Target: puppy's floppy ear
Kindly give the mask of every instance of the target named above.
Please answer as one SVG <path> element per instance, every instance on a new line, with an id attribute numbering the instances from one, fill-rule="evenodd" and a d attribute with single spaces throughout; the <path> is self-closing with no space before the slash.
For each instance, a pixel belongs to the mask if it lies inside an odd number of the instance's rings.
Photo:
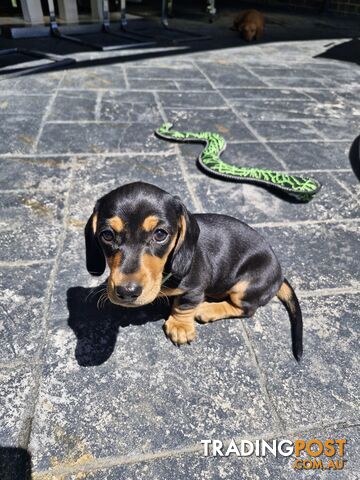
<path id="1" fill-rule="evenodd" d="M 101 276 L 105 270 L 106 263 L 104 254 L 95 235 L 96 231 L 97 221 L 97 213 L 95 209 L 93 213 L 90 217 L 85 227 L 85 232 L 86 258 L 86 266 L 89 273 L 95 276 Z"/>
<path id="2" fill-rule="evenodd" d="M 177 242 L 173 251 L 171 262 L 171 272 L 175 277 L 182 278 L 189 272 L 195 251 L 200 231 L 198 224 L 194 216 L 186 208 L 176 196 L 175 198 L 178 203 L 177 207 L 180 213 L 179 222 L 179 232 Z"/>

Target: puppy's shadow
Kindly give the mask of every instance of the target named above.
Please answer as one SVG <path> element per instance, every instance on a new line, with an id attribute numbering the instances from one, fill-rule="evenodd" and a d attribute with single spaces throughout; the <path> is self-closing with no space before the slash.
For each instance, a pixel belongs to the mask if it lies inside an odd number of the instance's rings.
<path id="1" fill-rule="evenodd" d="M 162 319 L 166 319 L 170 313 L 170 305 L 162 301 L 156 301 L 152 304 L 137 308 L 125 308 L 112 304 L 108 301 L 101 308 L 98 306 L 99 294 L 100 289 L 92 289 L 78 286 L 69 288 L 67 292 L 67 303 L 69 314 L 68 324 L 75 334 L 77 338 L 77 343 L 75 351 L 75 356 L 79 365 L 84 366 L 96 366 L 100 365 L 109 359 L 115 347 L 119 330 L 130 325 L 135 325 L 140 326 L 150 321 L 156 321 Z"/>
<path id="2" fill-rule="evenodd" d="M 349 158 L 351 166 L 355 175 L 360 182 L 360 136 L 356 137 L 352 144 L 350 148 L 349 154 Z"/>

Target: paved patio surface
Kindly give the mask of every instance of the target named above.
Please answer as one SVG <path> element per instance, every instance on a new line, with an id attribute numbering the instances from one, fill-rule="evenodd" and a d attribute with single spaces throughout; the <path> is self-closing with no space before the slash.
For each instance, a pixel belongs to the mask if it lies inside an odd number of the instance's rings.
<path id="1" fill-rule="evenodd" d="M 349 164 L 349 148 L 360 132 L 359 66 L 313 57 L 327 49 L 328 40 L 288 42 L 105 65 L 45 74 L 0 83 L 1 292 L 0 445 L 20 449 L 3 452 L 1 478 L 15 478 L 12 469 L 24 448 L 31 454 L 33 478 L 66 480 L 181 479 L 358 479 L 360 470 L 359 429 L 359 327 L 360 295 L 359 266 L 360 186 Z M 85 269 L 83 228 L 97 198 L 116 186 L 135 180 L 148 181 L 182 197 L 192 211 L 228 213 L 245 220 L 269 238 L 301 300 L 305 325 L 305 354 L 299 366 L 292 358 L 288 316 L 276 300 L 258 311 L 253 319 L 233 319 L 198 327 L 198 338 L 192 345 L 176 349 L 161 331 L 167 308 L 164 304 L 128 311 L 108 305 L 98 311 L 92 288 L 104 281 L 90 277 Z M 176 145 L 155 139 L 152 131 L 164 121 L 173 121 L 178 129 L 218 131 L 228 140 L 225 161 L 313 175 L 324 185 L 311 204 L 289 204 L 261 188 L 212 179 L 199 172 L 194 161 L 201 147 Z M 347 438 L 344 471 L 294 471 L 294 457 L 204 458 L 200 439 L 246 439 Z"/>

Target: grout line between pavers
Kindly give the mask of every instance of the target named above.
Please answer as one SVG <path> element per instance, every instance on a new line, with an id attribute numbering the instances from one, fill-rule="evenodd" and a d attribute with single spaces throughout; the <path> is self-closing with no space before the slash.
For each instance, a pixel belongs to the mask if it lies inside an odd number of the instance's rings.
<path id="1" fill-rule="evenodd" d="M 195 444 L 188 447 L 177 449 L 142 454 L 135 457 L 131 457 L 122 455 L 94 459 L 80 465 L 66 466 L 61 464 L 51 469 L 39 471 L 33 473 L 33 480 L 48 480 L 53 475 L 67 475 L 90 472 L 128 465 L 190 455 L 203 452 L 204 448 L 202 444 Z M 310 425 L 304 428 L 300 427 L 293 429 L 287 429 L 283 432 L 274 431 L 272 432 L 266 432 L 260 435 L 236 437 L 222 440 L 224 449 L 228 447 L 231 440 L 234 440 L 236 444 L 245 439 L 254 442 L 257 440 L 263 440 L 270 441 L 274 439 L 298 436 L 299 432 L 303 436 L 316 432 L 320 435 L 327 435 L 329 430 L 346 429 L 353 429 L 359 426 L 357 419 L 346 421 L 339 419 L 330 424 L 318 423 Z"/>
<path id="2" fill-rule="evenodd" d="M 177 152 L 177 156 L 179 160 L 180 169 L 190 195 L 194 205 L 198 212 L 203 212 L 203 208 L 202 204 L 195 191 L 192 185 L 191 179 L 189 174 L 188 174 L 186 165 L 179 146 L 180 145 L 174 144 L 175 150 Z M 157 92 L 154 92 L 154 96 L 157 106 L 162 117 L 164 122 L 169 122 L 169 121 L 159 98 Z"/>
<path id="3" fill-rule="evenodd" d="M 36 409 L 39 399 L 40 390 L 42 382 L 43 370 L 43 363 L 47 347 L 51 301 L 57 273 L 60 265 L 60 259 L 63 249 L 67 232 L 67 224 L 69 212 L 69 204 L 70 194 L 74 177 L 74 166 L 77 158 L 72 159 L 67 191 L 64 196 L 63 219 L 61 232 L 57 248 L 57 253 L 54 259 L 54 263 L 50 275 L 43 305 L 44 311 L 42 322 L 43 335 L 38 350 L 39 354 L 35 357 L 36 365 L 33 373 L 34 383 L 32 393 L 29 400 L 25 415 L 24 423 L 19 436 L 20 446 L 27 449 L 29 445 L 31 437 L 33 420 L 35 415 Z"/>
<path id="4" fill-rule="evenodd" d="M 230 91 L 237 90 L 257 90 L 261 91 L 265 90 L 280 90 L 278 91 L 286 90 L 293 91 L 307 95 L 307 91 L 314 91 L 315 94 L 318 91 L 329 91 L 329 89 L 336 94 L 347 92 L 347 90 L 343 88 L 323 87 L 301 87 L 297 86 L 295 87 L 289 86 L 285 87 L 271 86 L 263 85 L 265 86 L 228 86 L 216 87 L 217 90 L 226 90 Z M 81 87 L 77 88 L 73 87 L 60 87 L 58 91 L 85 91 L 83 92 L 92 91 L 103 91 L 101 92 L 116 91 L 123 92 L 128 90 L 131 91 L 153 91 L 169 93 L 174 92 L 173 88 L 125 88 L 108 87 L 108 88 L 95 87 L 91 88 L 87 87 Z M 187 92 L 200 92 L 204 93 L 208 92 L 212 92 L 212 90 L 207 91 L 202 89 L 198 89 L 192 90 L 193 89 L 182 90 L 179 88 L 180 91 Z M 159 80 L 172 81 L 177 85 L 177 80 L 173 78 L 149 78 L 149 80 Z M 178 79 L 181 81 L 190 81 L 194 83 L 203 83 L 205 79 Z M 131 80 L 144 80 L 144 77 L 131 77 Z M 50 93 L 42 94 L 34 94 L 32 95 L 50 96 Z M 11 95 L 23 95 L 23 92 L 17 92 Z M 319 101 L 310 96 L 311 101 L 317 102 Z M 294 100 L 302 101 L 305 99 L 291 99 Z M 268 97 L 263 97 L 264 100 L 271 99 Z M 9 94 L 10 93 L 4 92 L 1 95 Z M 127 83 L 128 79 L 126 75 Z"/>
<path id="5" fill-rule="evenodd" d="M 194 60 L 193 65 L 203 74 L 211 85 L 215 88 L 217 92 L 221 97 L 225 103 L 235 115 L 246 127 L 254 136 L 258 141 L 275 160 L 285 169 L 287 168 L 285 163 L 278 157 L 273 152 L 267 145 L 265 140 L 249 123 L 246 119 L 242 117 L 239 113 L 223 94 L 217 89 L 215 85 L 207 75 L 202 70 Z"/>
<path id="6" fill-rule="evenodd" d="M 308 127 L 312 128 L 323 141 L 328 141 L 328 137 L 313 125 L 311 122 L 319 121 L 328 119 L 326 118 L 328 117 L 318 117 L 320 118 L 304 119 L 303 121 Z"/>
<path id="7" fill-rule="evenodd" d="M 319 297 L 323 297 L 341 295 L 358 295 L 360 292 L 360 283 L 357 287 L 350 287 L 336 288 L 338 287 L 312 290 L 298 290 L 297 292 L 300 298 L 300 296 L 303 298 Z"/>
<path id="8" fill-rule="evenodd" d="M 272 417 L 276 424 L 279 430 L 283 435 L 285 428 L 285 423 L 278 412 L 275 404 L 273 401 L 267 385 L 268 383 L 266 375 L 262 369 L 252 341 L 249 334 L 246 324 L 242 318 L 239 318 L 243 335 L 245 342 L 252 358 L 252 362 L 258 374 L 258 382 L 263 395 L 271 411 Z"/>
<path id="9" fill-rule="evenodd" d="M 324 224 L 337 225 L 342 226 L 340 225 L 350 224 L 360 221 L 360 217 L 355 217 L 351 218 L 328 219 L 324 220 L 302 220 L 296 221 L 274 222 L 260 222 L 248 223 L 253 228 L 278 228 L 276 227 L 285 228 L 290 228 L 298 226 L 317 225 Z"/>
<path id="10" fill-rule="evenodd" d="M 125 90 L 130 90 L 129 80 L 128 78 L 127 71 L 126 67 L 122 64 L 121 63 L 121 68 L 123 73 L 125 85 Z"/>
<path id="11" fill-rule="evenodd" d="M 102 123 L 100 122 L 101 114 L 101 110 L 103 95 L 105 93 L 101 92 L 97 92 L 96 99 L 96 101 L 94 111 L 94 115 L 95 123 Z"/>
<path id="12" fill-rule="evenodd" d="M 350 189 L 348 187 L 345 183 L 338 179 L 336 175 L 334 175 L 334 172 L 331 172 L 330 175 L 340 187 L 344 190 L 360 205 L 360 199 L 358 195 L 357 195 Z"/>
<path id="13" fill-rule="evenodd" d="M 0 153 L 0 158 L 11 159 L 42 158 L 48 158 L 69 157 L 73 155 L 82 156 L 121 156 L 150 155 L 166 155 L 170 150 L 165 151 L 137 151 L 139 152 L 128 151 L 118 152 L 114 151 L 104 152 L 96 152 L 92 151 L 88 152 L 69 152 L 61 153 L 53 152 L 48 154 L 43 152 L 35 153 Z M 318 144 L 322 144 L 326 143 L 331 144 L 335 143 L 347 145 L 354 139 L 349 137 L 348 139 L 335 140 L 329 139 L 325 140 L 316 138 L 312 139 L 302 139 L 298 140 L 290 138 L 285 140 L 280 139 L 276 140 L 263 140 L 264 143 L 274 144 L 293 144 L 296 140 L 296 143 Z M 255 144 L 260 142 L 257 140 L 249 140 L 229 141 L 226 142 L 230 145 L 243 144 Z M 340 170 L 339 168 L 334 170 Z"/>
<path id="14" fill-rule="evenodd" d="M 132 157 L 140 155 L 151 156 L 168 156 L 174 154 L 172 146 L 168 150 L 158 151 L 129 151 L 115 152 L 117 151 L 109 152 L 96 152 L 92 151 L 88 152 L 77 152 L 55 153 L 45 154 L 47 153 L 31 154 L 18 154 L 14 155 L 4 154 L 0 154 L 0 158 L 7 158 L 12 159 L 16 162 L 16 159 L 21 160 L 25 159 L 58 158 L 70 158 L 74 156 L 79 157 L 90 157 L 94 158 L 99 157 Z M 59 167 L 55 166 L 54 168 L 61 168 L 65 169 L 68 167 Z"/>
<path id="15" fill-rule="evenodd" d="M 32 148 L 33 153 L 37 152 L 38 145 L 46 123 L 49 116 L 51 114 L 52 108 L 54 104 L 62 81 L 65 76 L 65 72 L 64 70 L 57 86 L 52 94 L 49 102 L 45 110 L 45 112 L 43 116 L 41 121 L 39 130 Z"/>
<path id="16" fill-rule="evenodd" d="M 254 66 L 252 65 L 248 65 L 244 64 L 240 65 L 239 61 L 236 61 L 236 64 L 241 66 L 245 70 L 252 76 L 256 78 L 267 87 L 270 88 L 271 88 L 271 82 L 267 81 L 269 77 L 267 78 L 262 77 L 255 72 L 253 70 Z"/>
<path id="17" fill-rule="evenodd" d="M 46 264 L 50 264 L 54 263 L 54 259 L 41 259 L 39 260 L 26 260 L 6 261 L 1 261 L 0 259 L 0 268 L 15 267 L 24 267 L 40 265 Z"/>
<path id="18" fill-rule="evenodd" d="M 0 370 L 3 369 L 10 369 L 12 370 L 17 369 L 23 367 L 32 367 L 38 364 L 40 362 L 35 361 L 31 358 L 29 359 L 16 359 L 10 360 L 6 362 L 0 362 Z"/>

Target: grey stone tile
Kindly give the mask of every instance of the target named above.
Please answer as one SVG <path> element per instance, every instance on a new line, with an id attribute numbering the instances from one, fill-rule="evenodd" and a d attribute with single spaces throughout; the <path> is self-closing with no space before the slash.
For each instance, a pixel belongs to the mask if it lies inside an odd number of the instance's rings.
<path id="1" fill-rule="evenodd" d="M 166 108 L 164 109 L 168 119 L 173 125 L 174 130 L 195 132 L 202 131 L 209 131 L 221 134 L 228 142 L 235 141 L 256 141 L 256 138 L 238 117 L 229 109 L 214 109 L 199 110 L 195 108 L 191 109 Z"/>
<path id="2" fill-rule="evenodd" d="M 265 139 L 269 141 L 285 140 L 289 141 L 304 140 L 312 140 L 322 138 L 310 124 L 300 121 L 263 121 L 251 120 L 250 125 Z"/>
<path id="3" fill-rule="evenodd" d="M 329 118 L 327 119 L 320 119 L 311 121 L 312 126 L 329 140 L 346 140 L 353 141 L 360 133 L 360 123 L 358 119 L 346 118 Z"/>
<path id="4" fill-rule="evenodd" d="M 340 184 L 354 195 L 354 197 L 360 201 L 360 180 L 356 177 L 354 173 L 333 172 L 333 177 L 340 182 Z"/>
<path id="5" fill-rule="evenodd" d="M 312 76 L 314 77 L 302 78 L 288 76 L 278 77 L 266 77 L 266 83 L 272 87 L 291 88 L 327 88 L 333 86 L 333 82 L 324 77 L 320 77 L 317 75 Z"/>
<path id="6" fill-rule="evenodd" d="M 220 60 L 220 61 L 207 62 L 197 61 L 197 63 L 202 70 L 214 84 L 217 87 L 223 88 L 226 87 L 242 87 L 240 86 L 251 87 L 265 86 L 267 85 L 243 67 L 236 63 L 224 62 Z"/>
<path id="7" fill-rule="evenodd" d="M 57 158 L 48 157 L 44 158 L 23 157 L 21 158 L 4 158 L 0 159 L 0 190 L 19 190 L 34 189 L 50 191 L 60 191 L 66 189 L 67 185 L 67 180 L 69 173 L 69 157 Z"/>
<path id="8" fill-rule="evenodd" d="M 48 118 L 49 121 L 65 121 L 88 120 L 95 120 L 96 92 L 92 91 L 59 91 L 57 95 Z"/>
<path id="9" fill-rule="evenodd" d="M 353 223 L 341 224 L 296 225 L 279 228 L 259 228 L 260 232 L 269 240 L 280 261 L 284 273 L 297 288 L 308 291 L 331 288 L 359 288 L 360 284 L 354 258 L 354 253 L 358 247 L 360 222 Z"/>
<path id="10" fill-rule="evenodd" d="M 33 193 L 25 192 L 21 193 L 2 193 L 2 203 L 0 211 L 2 226 L 0 234 L 0 239 L 1 247 L 0 260 L 6 261 L 25 260 L 37 260 L 53 258 L 56 251 L 59 235 L 61 231 L 61 225 L 63 209 L 63 202 L 61 196 L 41 192 Z"/>
<path id="11" fill-rule="evenodd" d="M 31 115 L 39 116 L 43 115 L 50 100 L 50 95 L 15 95 L 0 93 L 0 120 L 2 124 L 10 116 L 33 116 Z M 6 116 L 6 119 L 3 117 Z"/>
<path id="12" fill-rule="evenodd" d="M 319 102 L 319 103 L 326 104 L 341 105 L 339 106 L 345 105 L 345 102 L 340 95 L 338 90 L 330 89 L 317 89 L 315 90 L 309 89 L 307 90 L 303 90 L 304 93 Z"/>
<path id="13" fill-rule="evenodd" d="M 128 81 L 130 90 L 131 89 L 139 90 L 144 91 L 149 90 L 153 90 L 164 91 L 162 90 L 176 91 L 177 87 L 175 81 L 176 80 L 160 79 L 136 78 L 129 78 Z"/>
<path id="14" fill-rule="evenodd" d="M 27 367 L 19 367 L 15 369 L 4 369 L 0 370 L 0 435 L 0 445 L 5 446 L 18 446 L 20 438 L 26 417 L 27 403 L 30 397 L 33 383 L 31 368 Z"/>
<path id="15" fill-rule="evenodd" d="M 202 91 L 210 91 L 214 90 L 212 86 L 208 81 L 204 80 L 177 80 L 176 83 L 178 87 L 179 90 L 184 91 L 193 91 L 191 90 L 197 91 L 201 90 Z"/>
<path id="16" fill-rule="evenodd" d="M 145 123 L 149 125 L 156 124 L 154 125 L 161 124 L 162 118 L 159 111 L 152 93 L 148 92 L 106 92 L 101 99 L 100 114 L 100 120 L 115 122 L 134 122 Z"/>
<path id="17" fill-rule="evenodd" d="M 260 187 L 243 183 L 234 183 L 212 178 L 194 169 L 191 173 L 191 179 L 197 195 L 201 200 L 205 212 L 213 212 L 234 215 L 248 223 L 277 222 L 286 222 L 308 220 L 318 220 L 350 218 L 355 218 L 360 216 L 359 206 L 356 200 L 347 192 L 342 189 L 329 174 L 321 173 L 312 176 L 322 183 L 323 187 L 313 200 L 305 204 L 289 203 Z M 277 165 L 273 164 L 269 168 L 275 169 Z M 190 169 L 194 162 L 188 162 Z M 250 162 L 245 163 L 243 164 L 248 166 Z"/>
<path id="18" fill-rule="evenodd" d="M 293 101 L 298 100 L 307 100 L 310 98 L 303 93 L 302 93 L 293 89 L 273 88 L 267 88 L 263 87 L 253 88 L 250 87 L 246 88 L 234 88 L 220 89 L 221 93 L 235 105 L 245 105 L 243 100 L 268 100 L 272 99 L 277 100 L 289 100 Z"/>
<path id="19" fill-rule="evenodd" d="M 151 57 L 132 62 L 130 67 L 139 68 L 158 68 L 163 69 L 163 68 L 179 70 L 183 69 L 187 70 L 191 70 L 194 68 L 191 60 L 188 56 L 174 55 L 165 55 L 163 56 L 155 57 Z"/>
<path id="20" fill-rule="evenodd" d="M 127 74 L 129 79 L 134 78 L 138 78 L 142 79 L 145 77 L 149 79 L 171 80 L 188 79 L 192 80 L 197 79 L 204 80 L 204 76 L 191 64 L 187 64 L 174 62 L 171 66 L 125 66 Z"/>
<path id="21" fill-rule="evenodd" d="M 41 116 L 14 115 L 6 118 L 6 122 L 0 122 L 0 136 L 1 140 L 0 145 L 0 154 L 26 154 L 31 153 L 34 147 L 38 133 L 40 129 L 41 120 Z"/>
<path id="22" fill-rule="evenodd" d="M 255 347 L 260 366 L 267 377 L 268 390 L 276 405 L 277 410 L 288 429 L 300 429 L 310 424 L 333 424 L 337 422 L 353 421 L 358 417 L 359 395 L 358 383 L 360 379 L 357 361 L 359 326 L 355 321 L 360 304 L 358 295 L 341 295 L 301 300 L 304 320 L 304 355 L 300 365 L 291 360 L 290 331 L 287 314 L 282 305 L 274 302 L 262 315 L 255 315 L 254 319 L 247 329 Z"/>
<path id="23" fill-rule="evenodd" d="M 115 66 L 109 67 L 93 67 L 81 69 L 67 70 L 61 83 L 61 88 L 82 89 L 90 90 L 91 89 L 125 89 L 126 87 L 123 71 Z"/>
<path id="24" fill-rule="evenodd" d="M 322 58 L 318 57 L 312 59 L 312 61 L 307 60 L 302 62 L 301 65 L 304 68 L 308 68 L 325 74 L 330 72 L 334 72 L 336 70 L 342 70 L 346 72 L 351 72 L 353 66 L 351 63 L 343 62 L 340 64 L 338 60 L 326 59 L 326 60 Z"/>
<path id="25" fill-rule="evenodd" d="M 349 147 L 348 143 L 320 142 L 304 142 L 298 143 L 294 142 L 292 143 L 272 143 L 268 144 L 271 150 L 275 152 L 276 156 L 282 160 L 290 170 L 296 170 L 309 171 L 319 169 L 327 169 L 350 168 L 349 159 Z"/>
<path id="26" fill-rule="evenodd" d="M 345 105 L 320 105 L 315 102 L 310 100 L 306 101 L 293 100 L 251 100 L 247 99 L 246 102 L 236 108 L 241 115 L 249 120 L 264 121 L 280 121 L 304 119 L 310 119 L 318 117 L 344 116 L 349 113 Z"/>
<path id="27" fill-rule="evenodd" d="M 2 320 L 0 324 L 0 334 L 1 362 L 5 363 L 20 359 L 30 359 L 38 353 L 41 340 L 44 334 L 43 323 L 43 318 L 44 300 L 52 266 L 51 264 L 35 265 L 37 266 L 9 267 L 2 267 L 0 274 L 0 281 L 2 296 L 0 307 L 0 317 Z"/>
<path id="28" fill-rule="evenodd" d="M 39 142 L 38 151 L 50 154 L 53 153 L 96 153 L 119 152 L 152 151 L 152 152 L 173 150 L 173 146 L 157 140 L 153 134 L 153 130 L 157 126 L 138 123 L 101 124 L 77 123 L 73 124 L 61 123 L 48 123 L 44 128 Z"/>
<path id="29" fill-rule="evenodd" d="M 103 93 L 101 99 L 103 103 L 110 105 L 116 103 L 121 105 L 126 104 L 152 105 L 156 105 L 154 94 L 150 92 L 146 92 L 138 91 L 134 92 L 126 91 L 123 92 L 119 91 L 108 91 Z"/>
<path id="30" fill-rule="evenodd" d="M 36 93 L 42 94 L 47 93 L 51 93 L 56 90 L 59 84 L 63 74 L 63 72 L 59 71 L 53 71 L 53 72 L 21 77 L 17 79 L 7 80 L 1 82 L 2 88 L 5 90 L 13 90 L 17 92 Z"/>
<path id="31" fill-rule="evenodd" d="M 300 439 L 308 440 L 317 439 L 323 442 L 328 439 L 338 440 L 346 439 L 347 443 L 344 448 L 344 458 L 346 462 L 343 470 L 334 471 L 325 469 L 301 470 L 294 470 L 294 465 L 296 458 L 311 458 L 307 454 L 297 457 L 293 455 L 286 457 L 279 456 L 275 459 L 270 453 L 265 457 L 238 457 L 232 454 L 227 457 L 204 457 L 203 450 L 190 453 L 179 453 L 169 457 L 157 458 L 146 461 L 142 461 L 129 465 L 125 464 L 93 471 L 86 471 L 86 479 L 91 480 L 118 480 L 119 478 L 129 480 L 135 478 L 141 480 L 151 478 L 155 480 L 161 480 L 165 478 L 169 480 L 185 480 L 190 478 L 196 480 L 219 479 L 244 480 L 255 479 L 300 480 L 311 478 L 318 480 L 334 479 L 339 480 L 357 480 L 359 466 L 359 434 L 356 427 L 345 427 L 337 429 L 315 430 L 308 432 L 299 431 L 298 435 L 286 435 L 286 439 L 293 441 Z M 337 450 L 334 457 L 327 457 L 323 455 L 318 457 L 326 468 L 330 460 L 337 460 L 341 459 Z M 70 475 L 63 480 L 77 480 L 76 474 Z M 240 445 L 240 439 L 236 443 Z"/>
<path id="32" fill-rule="evenodd" d="M 72 288 L 77 287 L 87 287 L 89 298 L 85 301 L 98 299 L 102 289 L 102 283 L 107 279 L 108 273 L 107 269 L 102 277 L 92 277 L 86 269 L 84 229 L 86 221 L 90 215 L 95 202 L 95 198 L 92 203 L 88 202 L 86 210 L 80 219 L 71 218 L 69 224 L 62 254 L 61 252 L 59 267 L 52 293 L 50 312 L 52 319 L 52 323 L 59 321 L 63 323 L 68 316 L 67 291 Z"/>
<path id="33" fill-rule="evenodd" d="M 164 107 L 183 108 L 193 108 L 197 106 L 200 107 L 214 108 L 215 107 L 222 107 L 226 106 L 225 102 L 219 94 L 214 92 L 210 94 L 206 92 L 175 92 L 171 93 L 165 92 L 159 92 L 159 98 Z"/>
<path id="34" fill-rule="evenodd" d="M 176 348 L 165 337 L 161 329 L 163 314 L 152 307 L 126 311 L 108 306 L 99 312 L 94 304 L 83 303 L 87 290 L 77 288 L 69 291 L 70 327 L 66 325 L 66 319 L 50 332 L 48 353 L 39 400 L 33 426 L 30 444 L 35 471 L 78 459 L 84 455 L 88 458 L 116 455 L 125 455 L 130 458 L 147 452 L 162 451 L 189 446 L 211 436 L 251 436 L 274 430 L 274 426 L 269 409 L 262 395 L 250 356 L 241 334 L 241 325 L 237 319 L 198 328 L 198 340 L 186 348 Z"/>
<path id="35" fill-rule="evenodd" d="M 268 66 L 251 66 L 251 71 L 257 75 L 261 77 L 280 78 L 295 78 L 300 79 L 314 78 L 316 75 L 314 71 L 308 68 L 305 68 L 301 66 L 296 67 L 293 65 L 289 66 L 275 67 L 270 65 Z"/>
<path id="36" fill-rule="evenodd" d="M 343 87 L 344 86 L 352 87 L 356 88 L 359 84 L 359 67 L 357 66 L 351 69 L 345 68 L 341 65 L 341 66 L 337 65 L 336 67 L 322 68 L 318 70 L 321 74 L 327 81 L 333 83 L 334 87 L 339 86 Z"/>
<path id="37" fill-rule="evenodd" d="M 358 109 L 360 102 L 360 89 L 358 88 L 349 88 L 346 90 L 337 92 L 338 96 L 342 98 L 347 102 L 352 105 L 355 105 Z"/>

